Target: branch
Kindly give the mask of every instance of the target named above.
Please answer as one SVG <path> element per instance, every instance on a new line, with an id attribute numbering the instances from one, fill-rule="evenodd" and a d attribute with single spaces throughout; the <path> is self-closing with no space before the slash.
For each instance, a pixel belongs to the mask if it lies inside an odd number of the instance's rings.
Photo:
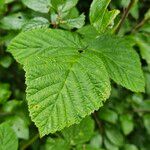
<path id="1" fill-rule="evenodd" d="M 93 114 L 93 116 L 97 125 L 99 129 L 100 134 L 104 133 L 103 132 L 103 128 L 101 123 L 97 115 L 97 114 L 96 110 Z"/>
<path id="2" fill-rule="evenodd" d="M 26 149 L 31 145 L 39 138 L 39 134 L 36 134 L 35 136 L 26 143 L 21 147 L 21 150 L 25 150 Z"/>
<path id="3" fill-rule="evenodd" d="M 126 18 L 128 17 L 130 10 L 134 4 L 136 0 L 131 0 L 128 6 L 123 14 L 122 18 L 121 19 L 115 32 L 117 34 L 118 34 L 121 28 L 124 23 Z"/>

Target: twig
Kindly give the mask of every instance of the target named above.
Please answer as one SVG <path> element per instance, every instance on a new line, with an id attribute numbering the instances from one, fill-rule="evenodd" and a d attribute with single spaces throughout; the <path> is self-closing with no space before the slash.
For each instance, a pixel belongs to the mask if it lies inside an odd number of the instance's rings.
<path id="1" fill-rule="evenodd" d="M 100 134 L 104 133 L 103 132 L 103 128 L 101 123 L 97 115 L 97 114 L 96 110 L 93 114 L 93 116 L 97 125 L 99 129 Z"/>
<path id="2" fill-rule="evenodd" d="M 118 34 L 121 28 L 124 23 L 126 18 L 128 17 L 130 9 L 131 9 L 135 2 L 135 0 L 131 0 L 128 6 L 123 14 L 122 18 L 121 19 L 115 32 L 117 34 Z"/>
<path id="3" fill-rule="evenodd" d="M 21 147 L 21 150 L 25 150 L 26 149 L 31 145 L 39 138 L 39 134 L 36 134 L 35 136 L 26 143 Z"/>
<path id="4" fill-rule="evenodd" d="M 135 109 L 132 111 L 139 113 L 137 112 L 146 113 L 150 113 L 150 110 L 148 109 Z"/>
<path id="5" fill-rule="evenodd" d="M 148 18 L 146 21 L 145 17 L 141 22 L 136 25 L 131 31 L 131 33 L 134 33 L 135 31 L 140 29 L 148 20 Z"/>

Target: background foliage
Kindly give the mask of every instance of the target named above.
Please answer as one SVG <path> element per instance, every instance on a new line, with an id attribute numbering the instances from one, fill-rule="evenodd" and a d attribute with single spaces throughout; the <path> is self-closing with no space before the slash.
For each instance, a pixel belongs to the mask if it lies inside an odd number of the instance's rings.
<path id="1" fill-rule="evenodd" d="M 135 50 L 139 53 L 146 83 L 145 93 L 134 93 L 118 85 L 112 81 L 112 86 L 111 95 L 102 108 L 91 115 L 82 120 L 80 124 L 72 126 L 54 134 L 50 134 L 40 139 L 38 131 L 34 124 L 30 119 L 26 101 L 25 90 L 26 89 L 24 73 L 22 66 L 17 63 L 13 58 L 11 54 L 7 52 L 7 48 L 11 40 L 20 32 L 35 28 L 62 28 L 67 30 L 74 31 L 84 34 L 84 30 L 82 27 L 84 24 L 89 25 L 89 10 L 92 0 L 80 0 L 75 7 L 77 1 L 74 0 L 74 6 L 62 7 L 58 8 L 60 13 L 58 15 L 55 10 L 57 7 L 58 3 L 64 5 L 65 2 L 59 0 L 53 1 L 55 7 L 49 12 L 50 1 L 40 0 L 41 1 L 31 0 L 1 0 L 0 3 L 0 124 L 0 150 L 9 150 L 10 148 L 13 150 L 19 149 L 46 150 L 67 150 L 71 149 L 84 150 L 150 150 L 150 21 L 149 0 L 136 0 L 118 34 L 127 39 L 129 43 L 132 42 Z M 119 9 L 121 13 L 118 16 L 115 21 L 120 20 L 129 4 L 130 0 L 112 0 L 108 8 L 110 10 L 115 9 Z M 90 39 L 98 33 L 91 29 L 85 31 L 89 35 Z M 69 15 L 65 12 L 69 10 Z M 93 24 L 98 28 L 97 24 Z M 61 18 L 58 17 L 60 14 Z"/>

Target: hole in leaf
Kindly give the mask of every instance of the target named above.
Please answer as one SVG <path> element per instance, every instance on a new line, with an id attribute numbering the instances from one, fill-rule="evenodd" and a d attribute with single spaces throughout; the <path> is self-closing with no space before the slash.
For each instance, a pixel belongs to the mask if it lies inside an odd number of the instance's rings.
<path id="1" fill-rule="evenodd" d="M 78 50 L 79 53 L 82 53 L 84 51 L 82 50 Z"/>
<path id="2" fill-rule="evenodd" d="M 22 16 L 18 16 L 18 19 L 22 19 Z"/>

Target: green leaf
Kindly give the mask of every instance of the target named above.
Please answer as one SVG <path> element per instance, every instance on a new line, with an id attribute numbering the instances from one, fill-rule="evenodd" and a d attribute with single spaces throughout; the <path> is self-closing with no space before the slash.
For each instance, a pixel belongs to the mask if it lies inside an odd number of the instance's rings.
<path id="1" fill-rule="evenodd" d="M 75 123 L 79 123 L 85 116 L 90 114 L 95 110 L 102 106 L 104 101 L 109 97 L 110 91 L 110 84 L 107 72 L 110 74 L 110 77 L 120 84 L 136 92 L 144 90 L 144 82 L 142 73 L 138 56 L 133 50 L 129 43 L 127 43 L 124 39 L 114 36 L 107 35 L 105 36 L 101 36 L 90 43 L 84 43 L 82 39 L 77 34 L 61 30 L 41 29 L 35 29 L 20 34 L 14 39 L 9 47 L 9 50 L 17 60 L 23 65 L 26 72 L 27 97 L 31 118 L 39 129 L 41 136 L 49 133 L 53 133 Z"/>
<path id="2" fill-rule="evenodd" d="M 107 137 L 111 142 L 112 143 L 117 146 L 120 147 L 124 144 L 124 138 L 120 131 L 119 130 L 119 129 L 112 127 L 108 127 L 110 128 L 106 128 L 105 132 Z"/>
<path id="3" fill-rule="evenodd" d="M 97 148 L 97 149 L 101 147 L 103 142 L 102 135 L 98 133 L 96 133 L 96 134 L 90 141 L 90 143 L 91 147 L 96 148 Z"/>
<path id="4" fill-rule="evenodd" d="M 116 112 L 112 110 L 105 108 L 103 110 L 102 108 L 99 112 L 99 118 L 103 120 L 107 121 L 114 124 L 117 122 L 118 118 L 118 116 Z"/>
<path id="5" fill-rule="evenodd" d="M 92 41 L 90 40 L 93 39 L 94 39 L 99 36 L 99 34 L 96 29 L 92 26 L 91 25 L 87 25 L 83 27 L 77 30 L 77 31 L 84 39 L 87 43 Z"/>
<path id="6" fill-rule="evenodd" d="M 83 14 L 82 13 L 79 17 L 65 20 L 64 20 L 60 23 L 66 28 L 67 27 L 69 29 L 77 28 L 81 28 L 85 23 L 85 15 Z"/>
<path id="7" fill-rule="evenodd" d="M 92 145 L 86 144 L 79 144 L 81 145 L 77 145 L 75 149 L 76 150 L 105 150 L 102 148 L 97 148 L 90 146 Z"/>
<path id="8" fill-rule="evenodd" d="M 137 146 L 132 144 L 125 144 L 124 148 L 122 149 L 125 150 L 138 150 Z"/>
<path id="9" fill-rule="evenodd" d="M 104 144 L 107 149 L 108 150 L 119 150 L 119 147 L 110 142 L 107 138 L 104 138 Z"/>
<path id="10" fill-rule="evenodd" d="M 146 128 L 148 133 L 150 134 L 150 114 L 145 114 L 143 117 L 143 119 L 145 127 Z"/>
<path id="11" fill-rule="evenodd" d="M 31 120 L 30 121 L 28 110 L 25 102 L 16 100 L 11 100 L 3 104 L 2 110 L 7 113 L 10 114 L 8 113 L 12 114 L 11 113 L 18 116 L 20 118 L 24 121 L 24 123 L 20 120 L 19 119 L 20 123 L 21 124 L 25 124 L 22 126 L 26 127 L 25 126 L 30 124 Z M 14 117 L 14 121 L 16 120 Z"/>
<path id="12" fill-rule="evenodd" d="M 93 26 L 97 29 L 97 31 L 101 33 L 101 32 L 105 32 L 106 30 L 109 26 L 109 25 L 113 25 L 113 22 L 116 17 L 119 13 L 119 11 L 117 10 L 108 11 L 107 8 L 111 0 L 93 0 L 92 5 L 91 3 L 90 14 L 90 21 Z"/>
<path id="13" fill-rule="evenodd" d="M 1 15 L 2 15 L 7 11 L 7 7 L 5 3 L 5 0 L 1 0 L 0 3 L 0 18 L 1 20 Z"/>
<path id="14" fill-rule="evenodd" d="M 18 138 L 25 139 L 26 141 L 29 137 L 29 130 L 27 125 L 25 121 L 26 120 L 24 120 L 21 118 L 17 116 L 10 116 L 12 117 L 7 117 L 6 120 L 11 126 L 15 132 Z"/>
<path id="15" fill-rule="evenodd" d="M 145 83 L 144 77 L 141 68 L 140 60 L 136 52 L 133 50 L 131 45 L 129 41 L 122 38 L 115 36 L 103 35 L 91 42 L 91 45 L 89 45 L 89 49 L 91 49 L 101 58 L 105 65 L 109 75 L 111 79 L 112 79 L 117 83 L 135 92 L 142 92 L 144 91 Z"/>
<path id="16" fill-rule="evenodd" d="M 20 13 L 16 13 L 14 14 L 13 14 L 6 16 L 2 19 L 0 21 L 0 28 L 7 30 L 20 30 L 22 27 L 27 21 L 28 20 L 26 16 L 24 15 L 26 14 Z"/>
<path id="17" fill-rule="evenodd" d="M 149 65 L 150 63 L 150 41 L 149 34 L 144 34 L 140 33 L 142 34 L 137 34 L 133 36 L 133 38 L 138 46 L 139 46 L 141 55 L 142 55 L 142 58 L 146 60 Z"/>
<path id="18" fill-rule="evenodd" d="M 48 138 L 45 145 L 45 149 L 43 150 L 70 150 L 70 147 L 69 143 L 67 143 L 64 139 L 60 138 Z"/>
<path id="19" fill-rule="evenodd" d="M 68 0 L 64 0 L 64 4 L 60 5 L 58 9 L 59 12 L 63 12 L 62 13 L 67 11 L 73 8 L 74 7 L 75 7 L 79 0 L 70 0 L 72 1 Z"/>
<path id="20" fill-rule="evenodd" d="M 0 104 L 4 104 L 9 98 L 11 95 L 11 91 L 8 89 L 10 88 L 9 84 L 5 83 L 0 83 Z"/>
<path id="21" fill-rule="evenodd" d="M 0 150 L 11 150 L 9 149 L 13 150 L 17 150 L 18 148 L 18 140 L 15 133 L 14 132 L 10 126 L 6 123 L 2 123 L 1 125 L 0 123 Z"/>
<path id="22" fill-rule="evenodd" d="M 49 133 L 53 133 L 66 127 L 78 122 L 87 115 L 98 109 L 109 96 L 110 92 L 110 84 L 108 76 L 105 68 L 100 58 L 95 55 L 89 50 L 82 52 L 86 47 L 77 35 L 72 33 L 59 30 L 49 30 L 39 29 L 37 30 L 33 30 L 22 33 L 16 38 L 13 41 L 9 48 L 10 50 L 18 61 L 24 64 L 24 68 L 26 71 L 27 97 L 31 117 L 40 131 L 41 136 Z M 19 49 L 21 53 L 17 53 Z M 87 62 L 89 63 L 87 68 Z"/>
<path id="23" fill-rule="evenodd" d="M 51 0 L 22 0 L 23 4 L 27 6 L 29 8 L 35 10 L 33 11 L 37 11 L 43 13 L 48 13 L 49 10 L 51 5 Z"/>
<path id="24" fill-rule="evenodd" d="M 146 20 L 150 19 L 150 9 L 148 9 L 148 10 L 144 16 L 145 21 Z"/>
<path id="25" fill-rule="evenodd" d="M 130 134 L 133 130 L 134 126 L 134 122 L 132 116 L 133 115 L 127 114 L 123 114 L 121 115 L 120 116 L 120 120 L 122 129 L 124 134 L 126 135 Z"/>
<path id="26" fill-rule="evenodd" d="M 62 133 L 64 137 L 70 144 L 71 145 L 75 145 L 84 143 L 89 141 L 94 134 L 94 121 L 89 117 L 87 117 L 81 121 L 80 124 L 74 125 L 70 127 L 63 130 Z"/>
<path id="27" fill-rule="evenodd" d="M 4 57 L 0 58 L 0 65 L 4 67 L 5 68 L 11 67 L 10 66 L 12 62 L 12 57 L 8 56 L 10 55 L 5 55 L 7 56 L 2 56 Z"/>
<path id="28" fill-rule="evenodd" d="M 23 31 L 34 29 L 39 28 L 48 28 L 50 24 L 48 20 L 46 18 L 40 17 L 36 17 L 32 19 L 27 22 L 23 27 Z"/>
<path id="29" fill-rule="evenodd" d="M 53 7 L 58 10 L 59 13 L 61 14 L 66 12 L 70 10 L 74 7 L 75 7 L 79 0 L 50 0 L 53 2 L 51 2 Z"/>

